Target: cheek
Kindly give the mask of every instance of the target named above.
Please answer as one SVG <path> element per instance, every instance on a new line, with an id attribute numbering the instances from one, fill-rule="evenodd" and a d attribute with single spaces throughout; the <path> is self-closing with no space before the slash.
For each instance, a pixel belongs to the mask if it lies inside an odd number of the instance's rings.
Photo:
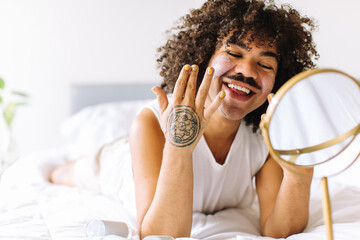
<path id="1" fill-rule="evenodd" d="M 214 59 L 211 65 L 214 69 L 214 75 L 217 75 L 215 76 L 220 77 L 221 76 L 232 68 L 234 67 L 234 65 L 226 55 L 220 55 Z"/>
<path id="2" fill-rule="evenodd" d="M 270 79 L 266 79 L 262 85 L 262 92 L 265 94 L 269 94 L 272 90 L 273 89 L 275 80 L 272 78 L 268 78 Z"/>
<path id="3" fill-rule="evenodd" d="M 264 86 L 263 84 L 263 87 L 262 92 L 266 94 L 269 94 L 271 92 L 272 88 L 273 85 L 267 84 L 269 85 Z"/>

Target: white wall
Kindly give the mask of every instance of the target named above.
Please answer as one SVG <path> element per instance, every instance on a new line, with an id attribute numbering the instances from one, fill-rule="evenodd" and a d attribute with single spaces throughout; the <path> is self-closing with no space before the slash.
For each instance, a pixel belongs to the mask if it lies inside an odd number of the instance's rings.
<path id="1" fill-rule="evenodd" d="M 163 42 L 165 30 L 172 26 L 172 22 L 185 13 L 189 7 L 199 7 L 203 1 L 185 0 L 168 1 L 162 0 L 144 0 L 138 1 L 104 0 L 0 0 L 0 76 L 5 79 L 10 87 L 27 92 L 31 97 L 30 105 L 19 110 L 13 126 L 13 133 L 19 144 L 22 152 L 28 152 L 40 149 L 59 146 L 61 142 L 59 131 L 59 124 L 69 115 L 69 86 L 73 83 L 147 82 L 155 82 L 159 81 L 155 67 L 155 59 L 156 49 Z"/>
<path id="2" fill-rule="evenodd" d="M 281 0 L 282 3 L 288 3 L 300 11 L 301 15 L 306 15 L 316 20 L 318 24 L 318 30 L 314 35 L 315 40 L 320 57 L 318 63 L 319 67 L 329 67 L 341 70 L 359 79 L 360 75 L 359 61 L 358 61 L 356 56 L 359 56 L 360 52 L 358 45 L 360 42 L 360 0 L 313 0 Z"/>
<path id="3" fill-rule="evenodd" d="M 200 6 L 203 0 L 139 0 L 135 1 L 113 0 L 0 0 L 0 76 L 6 80 L 9 87 L 27 92 L 32 97 L 29 106 L 19 109 L 13 128 L 14 135 L 23 153 L 62 145 L 59 133 L 59 125 L 69 114 L 69 85 L 74 83 L 148 82 L 156 83 L 160 80 L 155 69 L 155 49 L 164 42 L 164 31 L 169 28 L 176 19 L 186 13 L 188 9 Z M 359 15 L 360 1 L 356 0 L 331 1 L 327 0 L 282 0 L 300 9 L 301 13 L 317 18 L 320 28 L 315 37 L 321 57 L 319 67 L 333 67 L 359 77 L 358 59 L 360 51 L 356 43 L 360 43 L 360 19 Z"/>

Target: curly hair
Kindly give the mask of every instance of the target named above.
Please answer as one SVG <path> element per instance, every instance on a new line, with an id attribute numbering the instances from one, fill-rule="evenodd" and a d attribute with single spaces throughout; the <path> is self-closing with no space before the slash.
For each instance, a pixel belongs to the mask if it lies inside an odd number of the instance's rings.
<path id="1" fill-rule="evenodd" d="M 269 44 L 270 47 L 274 46 L 278 51 L 279 55 L 278 70 L 272 92 L 276 92 L 284 83 L 299 72 L 316 67 L 314 61 L 319 57 L 312 38 L 312 32 L 317 28 L 310 18 L 300 16 L 299 12 L 286 4 L 277 7 L 273 1 L 259 0 L 209 0 L 198 9 L 193 9 L 187 14 L 179 19 L 176 26 L 167 31 L 170 36 L 165 45 L 157 49 L 159 55 L 157 62 L 163 82 L 161 86 L 167 94 L 172 92 L 181 69 L 186 64 L 197 64 L 199 68 L 197 87 L 199 87 L 210 59 L 215 51 L 220 48 L 225 37 L 229 37 L 226 44 L 240 42 L 246 39 L 247 45 L 253 41 L 257 44 Z M 266 102 L 261 106 L 244 117 L 247 126 L 251 124 L 254 132 L 258 130 L 261 116 L 266 110 L 268 103 Z"/>

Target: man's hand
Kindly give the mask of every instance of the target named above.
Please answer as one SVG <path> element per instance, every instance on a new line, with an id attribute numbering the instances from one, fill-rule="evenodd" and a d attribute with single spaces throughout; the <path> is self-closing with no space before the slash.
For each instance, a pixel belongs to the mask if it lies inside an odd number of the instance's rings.
<path id="1" fill-rule="evenodd" d="M 211 116 L 220 105 L 224 95 L 221 91 L 214 101 L 204 107 L 214 72 L 213 68 L 208 68 L 196 95 L 196 85 L 198 73 L 198 66 L 191 66 L 184 66 L 176 83 L 172 97 L 168 100 L 164 91 L 157 86 L 152 89 L 157 95 L 160 111 L 161 125 L 151 110 L 145 109 L 138 115 L 133 124 L 130 139 L 130 144 L 132 152 L 133 170 L 136 193 L 138 221 L 138 227 L 141 238 L 150 235 L 167 235 L 175 237 L 189 237 L 191 232 L 193 209 L 193 168 L 192 153 L 207 125 Z"/>
<path id="2" fill-rule="evenodd" d="M 283 170 L 285 176 L 288 177 L 293 177 L 299 181 L 307 181 L 312 180 L 313 172 L 313 167 L 311 167 L 297 166 L 291 163 L 284 161 L 283 162 L 279 162 L 279 164 Z M 273 93 L 270 93 L 267 98 L 269 105 L 274 95 Z M 264 113 L 261 117 L 263 118 Z"/>
<path id="3" fill-rule="evenodd" d="M 212 103 L 205 109 L 204 105 L 209 89 L 214 71 L 210 66 L 206 71 L 206 73 L 197 94 L 196 93 L 196 86 L 198 71 L 198 66 L 194 65 L 193 66 L 185 65 L 182 70 L 176 83 L 172 97 L 169 102 L 164 91 L 158 87 L 154 87 L 153 90 L 157 95 L 158 101 L 160 107 L 162 128 L 167 142 L 176 147 L 190 149 L 191 153 L 198 142 L 206 127 L 211 116 L 221 104 L 221 99 L 225 98 L 225 93 L 221 91 Z"/>
<path id="4" fill-rule="evenodd" d="M 262 234 L 265 236 L 277 238 L 284 238 L 302 231 L 306 226 L 308 222 L 309 212 L 309 206 L 310 188 L 313 172 L 313 168 L 303 167 L 292 164 L 285 161 L 277 162 L 269 155 L 267 160 L 262 168 L 256 175 L 256 185 L 259 198 L 260 214 L 260 218 Z M 267 98 L 270 103 L 272 95 Z"/>

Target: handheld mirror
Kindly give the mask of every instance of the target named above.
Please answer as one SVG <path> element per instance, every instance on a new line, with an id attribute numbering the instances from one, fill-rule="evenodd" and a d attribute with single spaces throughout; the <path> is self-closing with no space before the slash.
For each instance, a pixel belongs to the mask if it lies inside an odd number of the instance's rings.
<path id="1" fill-rule="evenodd" d="M 266 113 L 260 124 L 265 142 L 273 158 L 284 165 L 288 164 L 305 168 L 314 167 L 314 177 L 322 178 L 323 200 L 323 211 L 328 240 L 333 240 L 330 203 L 328 189 L 327 178 L 343 171 L 352 165 L 360 155 L 360 84 L 352 77 L 340 71 L 332 69 L 313 69 L 296 75 L 283 85 L 272 98 Z"/>

